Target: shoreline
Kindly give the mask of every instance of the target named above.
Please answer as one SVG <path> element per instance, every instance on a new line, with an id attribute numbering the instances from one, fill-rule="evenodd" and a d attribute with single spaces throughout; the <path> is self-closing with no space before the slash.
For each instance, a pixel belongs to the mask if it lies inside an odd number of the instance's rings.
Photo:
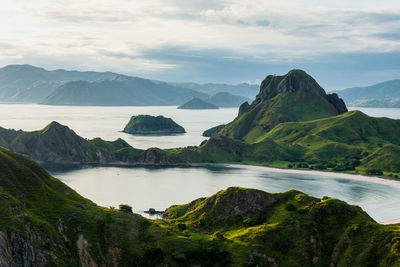
<path id="1" fill-rule="evenodd" d="M 400 188 L 400 181 L 398 181 L 391 179 L 372 176 L 366 176 L 359 174 L 355 174 L 332 172 L 327 172 L 315 170 L 308 170 L 288 169 L 284 169 L 272 167 L 260 166 L 254 165 L 232 164 L 215 164 L 221 166 L 239 169 L 266 171 L 279 173 L 300 174 L 306 174 L 323 176 L 353 180 L 367 182 L 375 183 Z"/>

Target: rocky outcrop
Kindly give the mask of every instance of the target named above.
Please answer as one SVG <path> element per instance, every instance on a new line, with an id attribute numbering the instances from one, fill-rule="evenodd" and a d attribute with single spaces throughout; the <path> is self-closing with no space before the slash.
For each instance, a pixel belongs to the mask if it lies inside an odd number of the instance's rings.
<path id="1" fill-rule="evenodd" d="M 220 130 L 225 127 L 225 124 L 221 124 L 223 125 L 219 125 L 211 128 L 207 130 L 202 133 L 202 136 L 206 137 L 210 137 L 214 134 L 218 132 Z"/>
<path id="2" fill-rule="evenodd" d="M 335 93 L 331 93 L 333 94 L 328 94 L 327 97 L 328 101 L 336 108 L 339 114 L 344 114 L 342 113 L 348 112 L 348 110 L 343 100 L 344 99 L 339 98 L 337 94 Z"/>
<path id="3" fill-rule="evenodd" d="M 238 116 L 239 117 L 243 114 L 249 110 L 250 106 L 250 105 L 247 101 L 245 102 L 244 103 L 240 105 L 239 109 Z"/>

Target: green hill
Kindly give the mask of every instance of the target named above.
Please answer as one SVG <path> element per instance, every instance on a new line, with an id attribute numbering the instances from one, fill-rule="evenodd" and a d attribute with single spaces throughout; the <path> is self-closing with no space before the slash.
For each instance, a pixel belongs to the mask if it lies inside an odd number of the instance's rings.
<path id="1" fill-rule="evenodd" d="M 221 135 L 213 135 L 210 140 L 202 144 L 196 151 L 198 156 L 197 160 L 216 162 L 241 162 L 253 164 L 261 164 L 271 166 L 297 168 L 307 168 L 334 171 L 346 171 L 377 175 L 400 176 L 400 121 L 386 118 L 376 118 L 370 117 L 359 111 L 352 111 L 334 117 L 302 122 L 288 122 L 279 124 L 271 130 L 250 143 Z M 195 153 L 190 160 L 196 160 Z"/>
<path id="2" fill-rule="evenodd" d="M 132 134 L 170 134 L 185 133 L 184 128 L 179 125 L 170 118 L 162 116 L 138 115 L 136 116 L 132 116 L 128 123 L 125 127 L 123 131 L 124 132 Z"/>
<path id="3" fill-rule="evenodd" d="M 291 121 L 305 121 L 333 116 L 341 114 L 347 111 L 345 104 L 336 94 L 328 95 L 324 91 L 313 78 L 303 71 L 299 70 L 293 70 L 283 76 L 279 76 L 269 75 L 261 84 L 259 93 L 253 103 L 248 107 L 247 111 L 226 126 L 220 133 L 236 139 L 241 139 L 251 142 L 269 131 L 279 123 Z"/>
<path id="4" fill-rule="evenodd" d="M 149 220 L 131 212 L 131 207 L 121 204 L 119 209 L 100 207 L 79 195 L 60 181 L 52 177 L 39 165 L 26 157 L 0 148 L 0 265 L 6 266 L 231 266 L 400 266 L 400 226 L 384 226 L 376 223 L 358 207 L 349 205 L 337 199 L 318 199 L 293 190 L 278 194 L 271 194 L 257 190 L 238 188 L 229 188 L 207 198 L 202 198 L 187 204 L 168 208 L 165 220 Z"/>

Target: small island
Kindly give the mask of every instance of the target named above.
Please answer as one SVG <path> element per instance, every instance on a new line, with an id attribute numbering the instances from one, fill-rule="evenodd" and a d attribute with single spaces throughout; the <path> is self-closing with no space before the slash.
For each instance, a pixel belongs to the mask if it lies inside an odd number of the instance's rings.
<path id="1" fill-rule="evenodd" d="M 219 109 L 218 106 L 215 105 L 207 102 L 199 98 L 193 98 L 193 99 L 179 106 L 178 109 Z"/>
<path id="2" fill-rule="evenodd" d="M 123 132 L 131 134 L 144 135 L 153 135 L 151 134 L 160 135 L 165 135 L 185 133 L 186 132 L 184 128 L 176 123 L 171 118 L 167 118 L 162 116 L 139 115 L 135 116 L 132 116 L 130 120 L 123 130 Z"/>

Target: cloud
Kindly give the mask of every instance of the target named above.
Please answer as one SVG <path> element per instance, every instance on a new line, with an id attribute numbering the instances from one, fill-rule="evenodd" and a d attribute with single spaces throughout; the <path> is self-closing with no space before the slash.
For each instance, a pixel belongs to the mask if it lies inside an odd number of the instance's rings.
<path id="1" fill-rule="evenodd" d="M 217 76 L 207 70 L 214 69 L 215 73 L 219 73 L 221 81 L 236 80 L 240 66 L 251 66 L 253 76 L 245 70 L 243 80 L 263 79 L 252 67 L 261 68 L 262 72 L 287 69 L 291 66 L 305 65 L 325 60 L 326 64 L 338 64 L 330 55 L 346 54 L 367 56 L 377 51 L 390 54 L 400 51 L 400 4 L 392 0 L 373 1 L 369 0 L 355 0 L 351 2 L 342 0 L 265 0 L 261 1 L 239 0 L 150 0 L 146 1 L 106 0 L 72 0 L 67 3 L 62 0 L 3 0 L 0 23 L 8 27 L 0 27 L 0 33 L 2 37 L 0 63 L 7 64 L 20 60 L 34 60 L 49 66 L 68 64 L 83 68 L 116 70 L 150 76 L 156 74 L 167 78 L 171 72 L 180 73 L 182 77 L 192 77 L 198 80 L 217 80 Z M 353 60 L 362 60 L 353 56 Z"/>

